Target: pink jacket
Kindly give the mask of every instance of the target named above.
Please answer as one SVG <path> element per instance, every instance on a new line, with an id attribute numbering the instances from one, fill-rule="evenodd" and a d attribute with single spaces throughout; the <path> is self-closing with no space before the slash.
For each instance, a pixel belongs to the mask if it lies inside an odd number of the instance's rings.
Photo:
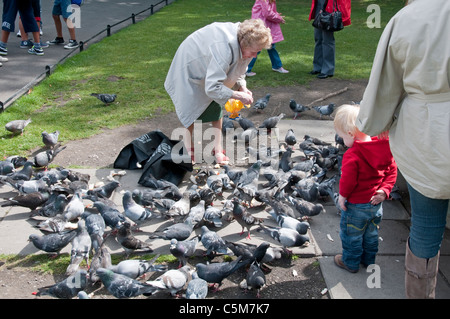
<path id="1" fill-rule="evenodd" d="M 281 16 L 277 11 L 276 2 L 269 3 L 269 0 L 256 0 L 252 8 L 252 19 L 259 19 L 263 20 L 265 24 L 271 31 L 272 39 L 272 43 L 282 42 L 284 39 L 281 29 L 280 24 L 283 20 Z"/>

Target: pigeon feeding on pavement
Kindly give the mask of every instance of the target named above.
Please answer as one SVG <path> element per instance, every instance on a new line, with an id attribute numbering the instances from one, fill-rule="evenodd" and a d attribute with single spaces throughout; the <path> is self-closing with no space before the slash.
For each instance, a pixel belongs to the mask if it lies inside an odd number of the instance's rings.
<path id="1" fill-rule="evenodd" d="M 307 110 L 310 110 L 310 107 L 305 106 L 301 104 L 299 104 L 293 99 L 291 99 L 289 105 L 290 109 L 294 112 L 294 116 L 293 119 L 296 119 L 299 114 Z"/>

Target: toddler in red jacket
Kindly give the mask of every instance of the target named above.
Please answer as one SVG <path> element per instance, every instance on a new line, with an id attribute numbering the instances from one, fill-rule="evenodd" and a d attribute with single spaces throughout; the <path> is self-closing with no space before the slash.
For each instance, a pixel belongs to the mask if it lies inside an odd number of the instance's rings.
<path id="1" fill-rule="evenodd" d="M 375 263 L 375 258 L 378 251 L 378 225 L 381 221 L 383 212 L 382 203 L 389 195 L 397 179 L 397 166 L 391 153 L 388 139 L 380 139 L 366 135 L 357 128 L 355 123 L 359 110 L 359 105 L 344 104 L 338 108 L 334 120 L 335 131 L 343 140 L 348 149 L 343 155 L 340 180 L 338 205 L 341 211 L 340 234 L 343 249 L 343 253 L 335 256 L 335 263 L 340 267 L 352 272 L 358 272 L 360 263 L 365 267 Z"/>

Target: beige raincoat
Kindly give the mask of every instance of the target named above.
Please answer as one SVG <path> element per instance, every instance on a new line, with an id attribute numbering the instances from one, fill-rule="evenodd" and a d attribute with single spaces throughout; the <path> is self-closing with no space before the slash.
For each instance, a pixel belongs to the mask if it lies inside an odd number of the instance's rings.
<path id="1" fill-rule="evenodd" d="M 397 13 L 387 25 L 379 41 L 368 85 L 364 94 L 357 122 L 359 129 L 369 135 L 374 136 L 389 129 L 390 147 L 401 173 L 412 187 L 427 197 L 439 199 L 450 199 L 450 0 L 415 0 Z"/>
<path id="2" fill-rule="evenodd" d="M 188 127 L 202 114 L 213 100 L 223 106 L 232 96 L 232 89 L 234 85 L 246 87 L 245 73 L 251 58 L 243 59 L 237 37 L 239 23 L 224 22 L 220 23 L 216 22 L 199 29 L 187 37 L 180 45 L 173 59 L 164 85 L 175 106 L 176 112 L 183 126 Z"/>

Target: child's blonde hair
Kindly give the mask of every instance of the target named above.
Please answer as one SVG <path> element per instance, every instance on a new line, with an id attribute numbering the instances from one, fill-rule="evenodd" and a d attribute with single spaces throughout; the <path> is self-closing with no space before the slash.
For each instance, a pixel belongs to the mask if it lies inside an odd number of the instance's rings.
<path id="1" fill-rule="evenodd" d="M 334 118 L 334 125 L 335 129 L 345 133 L 349 132 L 354 134 L 360 131 L 356 126 L 356 119 L 358 115 L 360 108 L 359 104 L 343 104 L 338 108 Z"/>

